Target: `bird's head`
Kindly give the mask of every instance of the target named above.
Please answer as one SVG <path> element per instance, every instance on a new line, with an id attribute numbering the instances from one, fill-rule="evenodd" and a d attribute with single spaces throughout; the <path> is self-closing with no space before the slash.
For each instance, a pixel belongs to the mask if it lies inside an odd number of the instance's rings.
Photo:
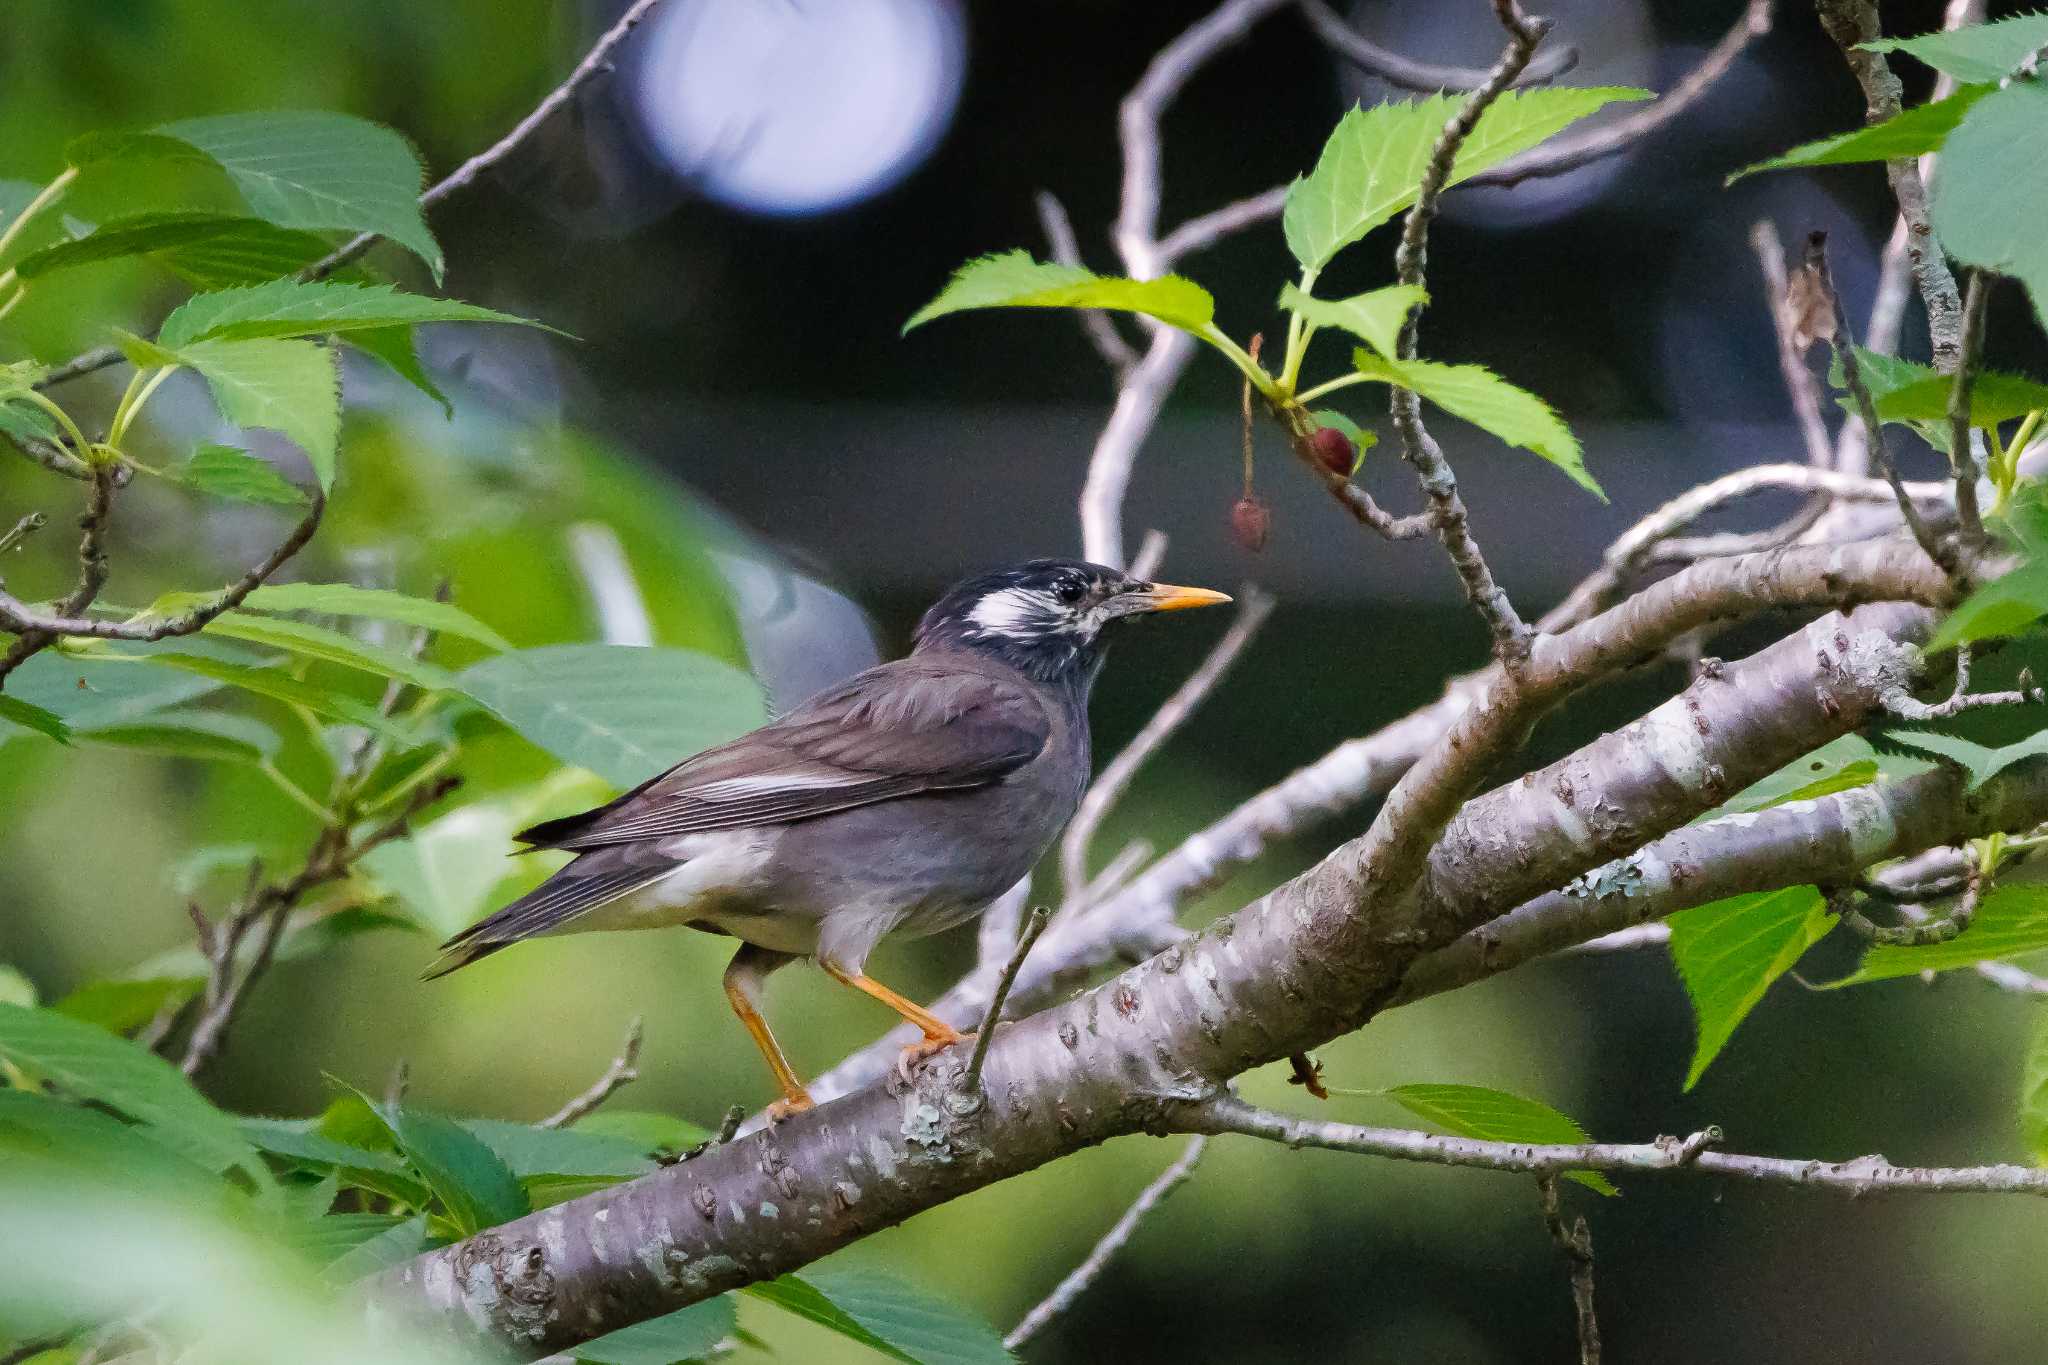
<path id="1" fill-rule="evenodd" d="M 1115 622 L 1146 614 L 1229 602 L 1230 597 L 1210 590 L 1144 582 L 1113 568 L 1081 560 L 1042 559 L 976 576 L 953 586 L 924 616 L 917 630 L 917 649 L 966 648 L 993 654 L 1030 675 L 1048 682 L 1091 679 L 1101 659 L 1105 629 Z"/>

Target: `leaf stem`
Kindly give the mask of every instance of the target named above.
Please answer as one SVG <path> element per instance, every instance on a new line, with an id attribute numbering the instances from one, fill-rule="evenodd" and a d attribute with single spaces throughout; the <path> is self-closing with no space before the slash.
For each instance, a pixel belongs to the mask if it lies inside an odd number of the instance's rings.
<path id="1" fill-rule="evenodd" d="M 1281 401 L 1282 389 L 1268 373 L 1243 349 L 1211 322 L 1200 331 L 1193 334 L 1215 347 L 1233 362 L 1260 393 L 1271 401 Z"/>
<path id="2" fill-rule="evenodd" d="M 0 257 L 12 246 L 28 223 L 60 198 L 79 175 L 77 168 L 72 167 L 59 174 L 30 201 L 0 235 Z M 15 271 L 10 268 L 0 280 L 11 282 L 15 277 Z"/>
<path id="3" fill-rule="evenodd" d="M 1330 393 L 1355 384 L 1370 382 L 1390 382 L 1379 376 L 1370 376 L 1355 372 L 1328 380 L 1296 395 L 1296 401 L 1304 405 Z"/>
<path id="4" fill-rule="evenodd" d="M 1300 312 L 1290 314 L 1286 351 L 1283 361 L 1280 384 L 1284 390 L 1292 391 L 1297 384 L 1308 344 L 1315 330 Z M 1319 270 L 1304 266 L 1297 288 L 1302 295 L 1309 297 L 1319 276 Z"/>
<path id="5" fill-rule="evenodd" d="M 133 421 L 164 381 L 181 367 L 175 365 L 167 365 L 150 370 L 137 370 L 122 398 L 111 423 L 107 444 L 119 450 Z"/>

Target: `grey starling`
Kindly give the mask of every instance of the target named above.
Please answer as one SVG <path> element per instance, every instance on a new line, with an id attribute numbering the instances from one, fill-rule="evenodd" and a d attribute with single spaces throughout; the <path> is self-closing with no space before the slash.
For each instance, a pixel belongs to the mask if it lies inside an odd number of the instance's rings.
<path id="1" fill-rule="evenodd" d="M 1115 569 L 1076 560 L 1041 559 L 960 582 L 924 615 L 909 657 L 868 669 L 738 740 L 701 753 L 598 809 L 533 826 L 518 837 L 536 848 L 570 850 L 578 856 L 541 886 L 449 940 L 430 977 L 454 970 L 522 939 L 561 933 L 684 925 L 742 940 L 723 980 L 729 1002 L 764 1055 L 783 1093 L 781 1113 L 812 1104 L 758 1009 L 766 974 L 799 957 L 813 957 L 830 976 L 883 1002 L 923 1031 L 922 1056 L 962 1040 L 952 1027 L 862 972 L 866 957 L 883 936 L 933 934 L 976 916 L 1033 867 L 1074 812 L 1091 773 L 1087 701 L 1104 656 L 1106 626 L 1140 614 L 1227 602 L 1220 592 L 1141 582 Z"/>

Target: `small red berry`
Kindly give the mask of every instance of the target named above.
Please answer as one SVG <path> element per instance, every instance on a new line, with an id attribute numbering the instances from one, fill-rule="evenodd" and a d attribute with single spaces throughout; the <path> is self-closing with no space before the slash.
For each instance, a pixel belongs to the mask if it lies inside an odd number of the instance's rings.
<path id="1" fill-rule="evenodd" d="M 1310 435 L 1309 440 L 1318 461 L 1332 473 L 1349 479 L 1356 467 L 1357 452 L 1351 440 L 1344 432 L 1332 427 L 1320 427 Z"/>
<path id="2" fill-rule="evenodd" d="M 1263 549 L 1268 539 L 1271 526 L 1271 509 L 1264 499 L 1249 493 L 1234 502 L 1230 514 L 1231 535 L 1243 549 L 1256 553 Z"/>

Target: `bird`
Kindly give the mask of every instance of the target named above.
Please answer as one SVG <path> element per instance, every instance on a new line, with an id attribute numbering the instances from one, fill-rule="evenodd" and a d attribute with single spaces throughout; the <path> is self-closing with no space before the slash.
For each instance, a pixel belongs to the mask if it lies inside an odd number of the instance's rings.
<path id="1" fill-rule="evenodd" d="M 970 577 L 952 587 L 923 615 L 908 656 L 864 670 L 734 741 L 701 752 L 600 807 L 535 825 L 517 836 L 529 849 L 569 850 L 576 857 L 533 890 L 445 942 L 429 980 L 527 939 L 565 933 L 686 926 L 740 940 L 722 981 L 729 1004 L 762 1054 L 782 1094 L 770 1111 L 777 1120 L 814 1104 L 760 1011 L 763 983 L 779 967 L 809 957 L 835 980 L 871 996 L 919 1028 L 924 1038 L 905 1050 L 906 1066 L 968 1036 L 863 972 L 868 954 L 884 936 L 923 937 L 971 920 L 1030 871 L 1074 813 L 1090 776 L 1089 698 L 1111 633 L 1133 617 L 1229 602 L 1222 592 L 1145 581 L 1114 568 L 1076 559 L 1039 559 Z"/>

